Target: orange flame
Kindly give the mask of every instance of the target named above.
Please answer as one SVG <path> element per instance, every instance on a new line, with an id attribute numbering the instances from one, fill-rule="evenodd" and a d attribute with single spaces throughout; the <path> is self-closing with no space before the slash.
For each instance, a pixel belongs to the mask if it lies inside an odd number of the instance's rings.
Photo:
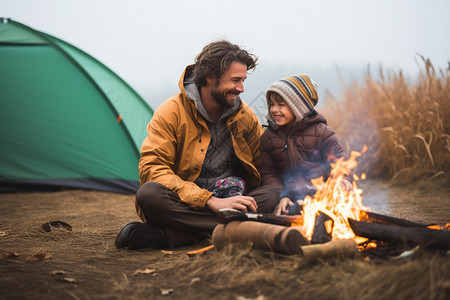
<path id="1" fill-rule="evenodd" d="M 444 225 L 432 225 L 428 226 L 428 228 L 438 230 L 449 230 L 450 232 L 450 223 L 448 223 Z"/>
<path id="2" fill-rule="evenodd" d="M 334 222 L 332 230 L 332 240 L 341 239 L 353 238 L 359 243 L 366 241 L 366 238 L 356 237 L 351 228 L 348 222 L 348 217 L 359 221 L 365 214 L 364 210 L 368 210 L 362 203 L 362 190 L 357 187 L 356 182 L 360 179 L 354 174 L 352 184 L 348 179 L 352 169 L 356 167 L 357 163 L 356 159 L 368 149 L 365 145 L 362 152 L 352 151 L 349 159 L 340 158 L 336 162 L 331 164 L 332 168 L 330 175 L 326 182 L 323 181 L 323 177 L 311 180 L 317 191 L 313 197 L 308 196 L 304 199 L 302 232 L 306 238 L 311 239 L 314 228 L 315 216 L 322 212 L 329 216 Z M 365 174 L 361 174 L 361 179 L 365 179 Z"/>

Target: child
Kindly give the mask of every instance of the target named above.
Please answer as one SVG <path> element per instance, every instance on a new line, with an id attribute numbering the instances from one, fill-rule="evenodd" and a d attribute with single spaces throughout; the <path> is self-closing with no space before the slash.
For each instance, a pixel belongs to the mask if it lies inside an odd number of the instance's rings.
<path id="1" fill-rule="evenodd" d="M 325 117 L 317 112 L 314 108 L 318 101 L 317 83 L 313 82 L 309 75 L 298 75 L 284 78 L 272 84 L 266 92 L 266 98 L 268 109 L 267 119 L 269 127 L 261 137 L 261 164 L 260 168 L 263 184 L 276 188 L 280 190 L 280 202 L 274 212 L 276 214 L 296 214 L 300 212 L 295 210 L 294 201 L 301 200 L 308 195 L 313 196 L 316 190 L 309 180 L 322 176 L 327 179 L 331 169 L 330 162 L 344 156 L 344 152 L 332 128 L 327 125 Z M 346 189 L 351 187 L 350 181 L 344 180 Z"/>

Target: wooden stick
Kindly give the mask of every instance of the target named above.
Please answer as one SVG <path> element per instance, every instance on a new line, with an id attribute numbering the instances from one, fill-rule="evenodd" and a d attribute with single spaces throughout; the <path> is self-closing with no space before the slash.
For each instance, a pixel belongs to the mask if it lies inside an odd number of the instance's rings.
<path id="1" fill-rule="evenodd" d="M 214 245 L 210 245 L 203 248 L 191 251 L 186 252 L 189 257 L 199 256 L 200 255 L 204 255 L 208 253 L 208 252 L 214 248 Z"/>
<path id="2" fill-rule="evenodd" d="M 278 215 L 263 213 L 245 213 L 245 212 L 228 209 L 221 209 L 218 213 L 218 221 L 222 224 L 226 224 L 231 221 L 254 221 L 285 226 L 291 226 L 294 224 L 298 224 L 303 220 L 303 216 L 299 215 L 295 215 L 290 216 L 286 215 Z"/>
<path id="3" fill-rule="evenodd" d="M 323 259 L 331 257 L 354 257 L 358 252 L 358 247 L 356 242 L 352 239 L 340 239 L 321 244 L 310 245 L 300 246 L 304 257 L 314 260 L 317 259 Z"/>
<path id="4" fill-rule="evenodd" d="M 379 241 L 386 241 L 410 243 L 423 246 L 424 248 L 435 249 L 441 249 L 446 250 L 450 249 L 450 231 L 430 229 L 425 227 L 410 227 L 381 224 L 358 221 L 348 218 L 349 223 L 355 235 Z"/>

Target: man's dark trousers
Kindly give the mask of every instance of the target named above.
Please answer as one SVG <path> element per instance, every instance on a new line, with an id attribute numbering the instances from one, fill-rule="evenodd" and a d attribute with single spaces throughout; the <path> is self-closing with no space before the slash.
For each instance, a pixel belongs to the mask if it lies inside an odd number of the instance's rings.
<path id="1" fill-rule="evenodd" d="M 216 213 L 207 208 L 203 209 L 194 209 L 185 203 L 181 201 L 177 194 L 161 184 L 150 181 L 141 186 L 136 195 L 136 209 L 138 214 L 144 222 L 146 222 L 165 231 L 171 246 L 180 246 L 195 243 L 210 237 L 214 229 L 218 224 L 218 219 Z M 250 196 L 254 198 L 258 206 L 258 213 L 272 213 L 279 202 L 279 194 L 277 190 L 272 188 L 262 186 L 251 191 L 245 196 Z"/>

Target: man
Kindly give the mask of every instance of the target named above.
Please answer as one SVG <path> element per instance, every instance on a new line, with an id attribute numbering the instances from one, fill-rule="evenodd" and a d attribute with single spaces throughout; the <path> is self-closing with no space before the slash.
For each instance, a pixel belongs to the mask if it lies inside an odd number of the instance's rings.
<path id="1" fill-rule="evenodd" d="M 136 210 L 143 222 L 132 222 L 125 225 L 118 234 L 115 243 L 117 248 L 161 248 L 185 245 L 200 241 L 210 235 L 218 222 L 216 213 L 221 209 L 227 208 L 248 212 L 258 212 L 271 213 L 278 203 L 278 191 L 267 187 L 260 187 L 260 175 L 256 167 L 259 163 L 260 156 L 259 147 L 263 130 L 256 116 L 249 106 L 237 96 L 244 91 L 244 81 L 247 77 L 247 71 L 255 69 L 257 58 L 253 55 L 226 40 L 209 43 L 196 58 L 195 63 L 186 68 L 179 82 L 180 93 L 166 100 L 155 112 L 147 128 L 148 135 L 142 144 L 139 171 L 141 186 L 136 196 Z"/>

